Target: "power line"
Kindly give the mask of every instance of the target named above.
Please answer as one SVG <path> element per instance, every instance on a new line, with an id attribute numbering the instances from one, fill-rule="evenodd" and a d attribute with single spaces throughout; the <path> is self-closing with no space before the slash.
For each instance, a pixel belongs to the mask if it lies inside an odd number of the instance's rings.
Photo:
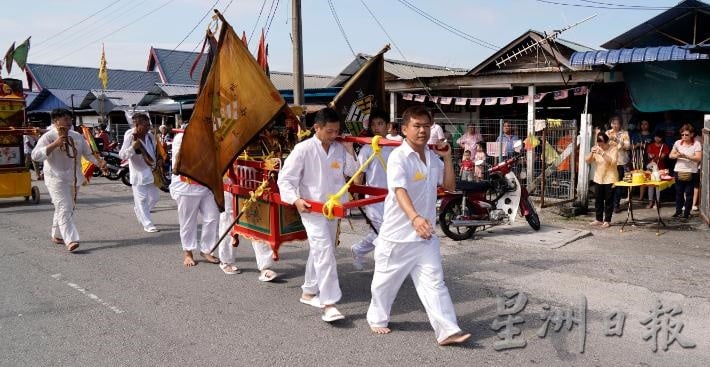
<path id="1" fill-rule="evenodd" d="M 277 10 L 280 3 L 280 0 L 276 0 L 276 4 L 273 11 L 270 19 L 266 28 L 266 35 L 268 35 L 271 25 L 276 15 Z"/>
<path id="2" fill-rule="evenodd" d="M 452 26 L 444 22 L 422 10 L 406 0 L 397 0 L 402 4 L 418 14 L 442 28 L 456 35 L 477 45 L 493 50 L 498 50 L 498 46 L 486 41 L 471 35 Z"/>
<path id="3" fill-rule="evenodd" d="M 259 21 L 262 15 L 264 7 L 265 7 L 266 0 L 263 0 L 259 13 L 252 30 L 250 33 L 247 44 L 250 44 L 255 31 L 259 23 Z"/>
<path id="4" fill-rule="evenodd" d="M 64 29 L 44 40 L 37 43 L 32 47 L 36 47 L 41 45 L 52 39 L 53 39 L 67 31 L 79 25 L 98 14 L 109 8 L 122 0 L 117 0 L 95 12 L 88 16 L 82 19 L 78 22 Z"/>
<path id="5" fill-rule="evenodd" d="M 88 46 L 104 39 L 134 24 L 148 16 L 163 8 L 176 0 L 168 0 L 168 1 L 139 17 L 121 27 L 118 28 L 92 41 L 85 44 L 69 53 L 66 54 L 54 60 L 53 63 L 71 55 L 83 49 Z"/>
<path id="6" fill-rule="evenodd" d="M 348 47 L 355 58 L 357 59 L 357 55 L 354 50 L 349 40 L 336 11 L 332 0 L 328 0 L 329 8 L 330 6 L 330 11 L 343 37 Z"/>
<path id="7" fill-rule="evenodd" d="M 543 3 L 565 6 L 577 7 L 590 8 L 600 9 L 617 10 L 639 10 L 650 11 L 667 10 L 675 7 L 663 7 L 637 6 L 616 4 L 586 1 L 593 4 L 600 4 L 598 5 L 590 5 L 575 3 L 567 3 L 558 1 L 544 0 L 535 0 L 535 1 Z M 688 9 L 697 9 L 697 7 L 682 7 Z"/>
<path id="8" fill-rule="evenodd" d="M 399 53 L 402 58 L 405 62 L 409 63 L 406 57 L 390 35 L 379 20 L 372 11 L 367 5 L 364 0 L 360 0 L 360 1 L 367 11 L 375 21 L 383 32 L 387 37 L 392 45 Z M 425 93 L 430 97 L 432 96 L 427 86 L 416 74 L 411 66 L 407 65 L 411 72 L 422 86 Z M 451 121 L 438 103 L 435 104 L 439 111 L 449 123 L 453 123 Z"/>

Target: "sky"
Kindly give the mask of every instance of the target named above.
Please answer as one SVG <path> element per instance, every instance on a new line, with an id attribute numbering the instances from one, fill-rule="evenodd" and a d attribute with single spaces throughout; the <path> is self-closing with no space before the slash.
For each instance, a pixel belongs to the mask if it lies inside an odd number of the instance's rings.
<path id="1" fill-rule="evenodd" d="M 336 75 L 354 58 L 353 53 L 375 54 L 388 42 L 394 47 L 385 56 L 391 59 L 471 69 L 496 51 L 490 45 L 502 47 L 530 29 L 550 32 L 596 14 L 595 18 L 565 32 L 559 37 L 594 48 L 662 12 L 664 8 L 677 4 L 678 0 L 552 0 L 555 4 L 538 0 L 302 0 L 304 69 L 307 74 Z M 211 16 L 210 8 L 215 5 L 239 34 L 244 30 L 251 38 L 250 49 L 255 50 L 261 28 L 270 25 L 266 38 L 269 45 L 269 62 L 271 70 L 288 72 L 292 70 L 291 25 L 291 0 L 26 0 L 3 3 L 3 30 L 0 34 L 0 51 L 3 55 L 13 42 L 19 43 L 32 36 L 28 62 L 47 64 L 98 67 L 103 44 L 109 69 L 145 70 L 150 47 L 191 51 L 199 49 Z M 448 25 L 485 42 L 468 40 L 442 28 L 409 8 L 405 3 L 411 4 Z M 330 8 L 332 3 L 352 50 L 338 27 Z M 614 7 L 620 3 L 633 9 L 601 9 L 592 7 Z M 15 64 L 11 77 L 25 79 Z M 4 68 L 1 75 L 7 77 Z"/>

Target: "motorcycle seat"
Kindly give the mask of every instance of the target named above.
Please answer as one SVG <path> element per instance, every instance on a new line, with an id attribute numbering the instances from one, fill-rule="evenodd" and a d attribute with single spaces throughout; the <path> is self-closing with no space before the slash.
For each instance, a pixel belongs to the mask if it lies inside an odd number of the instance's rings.
<path id="1" fill-rule="evenodd" d="M 468 181 L 461 181 L 456 183 L 456 189 L 460 191 L 473 192 L 483 192 L 488 190 L 492 187 L 489 181 L 482 181 L 478 182 Z"/>

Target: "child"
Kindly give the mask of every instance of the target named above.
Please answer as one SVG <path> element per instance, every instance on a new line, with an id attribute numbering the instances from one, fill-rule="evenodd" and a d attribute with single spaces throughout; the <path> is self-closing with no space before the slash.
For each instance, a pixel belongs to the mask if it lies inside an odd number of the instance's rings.
<path id="1" fill-rule="evenodd" d="M 484 178 L 484 173 L 486 158 L 486 151 L 485 153 L 483 142 L 476 142 L 476 151 L 473 160 L 475 164 L 474 173 L 474 179 L 477 181 L 482 181 Z"/>
<path id="2" fill-rule="evenodd" d="M 462 181 L 473 181 L 474 162 L 471 158 L 471 153 L 469 150 L 465 150 L 461 163 L 460 176 Z"/>

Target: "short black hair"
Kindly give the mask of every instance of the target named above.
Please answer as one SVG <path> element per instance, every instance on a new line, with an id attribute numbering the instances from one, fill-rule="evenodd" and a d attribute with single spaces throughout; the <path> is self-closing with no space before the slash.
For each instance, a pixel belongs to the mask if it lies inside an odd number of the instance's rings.
<path id="1" fill-rule="evenodd" d="M 598 142 L 602 142 L 607 143 L 609 142 L 609 138 L 606 133 L 602 132 L 599 132 L 596 138 L 597 143 Z"/>
<path id="2" fill-rule="evenodd" d="M 377 118 L 381 119 L 386 123 L 390 122 L 389 121 L 389 117 L 387 113 L 385 111 L 381 110 L 374 110 L 370 113 L 369 120 L 370 122 Z"/>
<path id="3" fill-rule="evenodd" d="M 145 123 L 150 124 L 150 120 L 147 114 L 143 113 L 134 113 L 131 118 L 133 121 L 140 120 Z"/>
<path id="4" fill-rule="evenodd" d="M 68 110 L 63 108 L 56 108 L 58 109 L 53 109 L 50 114 L 52 120 L 53 120 L 64 117 L 72 117 L 72 113 Z"/>
<path id="5" fill-rule="evenodd" d="M 432 116 L 429 110 L 422 105 L 415 105 L 408 108 L 403 112 L 402 119 L 402 124 L 404 125 L 408 124 L 411 119 L 417 117 L 422 117 L 426 116 L 430 122 L 433 122 Z"/>
<path id="6" fill-rule="evenodd" d="M 316 112 L 314 119 L 314 124 L 322 127 L 327 123 L 342 123 L 339 115 L 333 108 L 327 107 Z"/>

